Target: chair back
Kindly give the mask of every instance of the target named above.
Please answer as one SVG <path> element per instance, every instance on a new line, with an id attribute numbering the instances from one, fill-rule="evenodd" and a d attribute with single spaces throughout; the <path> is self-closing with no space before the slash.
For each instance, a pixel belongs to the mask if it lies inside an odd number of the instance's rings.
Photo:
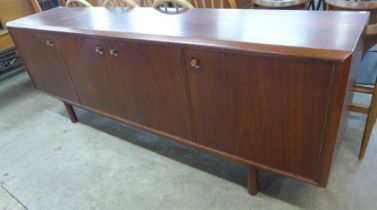
<path id="1" fill-rule="evenodd" d="M 161 12 L 168 14 L 177 14 L 182 13 L 188 10 L 189 9 L 194 8 L 194 7 L 191 3 L 186 0 L 156 0 L 153 5 L 153 7 Z"/>
<path id="2" fill-rule="evenodd" d="M 92 5 L 88 2 L 85 0 L 67 0 L 66 2 L 66 6 L 69 7 L 92 7 Z"/>
<path id="3" fill-rule="evenodd" d="M 237 8 L 237 5 L 236 0 L 190 0 L 191 3 L 197 8 Z"/>
<path id="4" fill-rule="evenodd" d="M 148 7 L 152 7 L 156 0 L 140 0 L 138 1 L 142 2 L 142 6 Z"/>
<path id="5" fill-rule="evenodd" d="M 309 0 L 283 0 L 279 1 L 273 0 L 252 0 L 252 6 L 253 8 L 266 9 L 276 9 L 283 10 L 281 9 L 290 10 L 298 10 L 307 9 L 309 4 Z"/>
<path id="6" fill-rule="evenodd" d="M 133 8 L 139 6 L 132 0 L 106 0 L 104 1 L 102 6 L 105 7 L 128 7 Z"/>
<path id="7" fill-rule="evenodd" d="M 364 41 L 363 51 L 365 52 L 377 44 L 377 2 L 375 1 L 361 1 L 353 2 L 355 1 L 335 0 L 326 0 L 327 10 L 338 11 L 368 11 L 370 12 L 370 16 L 369 23 Z"/>
<path id="8" fill-rule="evenodd" d="M 377 23 L 377 1 L 355 1 L 335 0 L 326 0 L 327 10 L 342 11 L 369 11 L 371 14 L 369 23 L 372 24 Z"/>

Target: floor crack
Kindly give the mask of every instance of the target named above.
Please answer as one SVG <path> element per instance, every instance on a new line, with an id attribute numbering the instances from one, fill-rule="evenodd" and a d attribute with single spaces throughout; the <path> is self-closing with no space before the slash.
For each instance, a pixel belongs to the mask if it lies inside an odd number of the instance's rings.
<path id="1" fill-rule="evenodd" d="M 21 201 L 16 198 L 13 194 L 8 191 L 10 190 L 7 190 L 3 184 L 1 185 L 0 186 L 6 193 L 7 193 L 18 203 L 26 210 L 29 210 Z"/>

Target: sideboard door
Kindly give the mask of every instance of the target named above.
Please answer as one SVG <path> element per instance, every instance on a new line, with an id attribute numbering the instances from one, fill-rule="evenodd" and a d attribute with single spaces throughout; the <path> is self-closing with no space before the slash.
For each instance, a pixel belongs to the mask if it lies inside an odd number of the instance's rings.
<path id="1" fill-rule="evenodd" d="M 48 32 L 41 32 L 17 29 L 12 29 L 11 32 L 13 38 L 16 42 L 17 49 L 19 50 L 27 67 L 30 76 L 36 88 L 49 94 L 76 102 L 78 101 L 71 78 L 67 69 L 63 58 L 59 49 L 61 44 L 55 38 L 56 34 Z"/>
<path id="2" fill-rule="evenodd" d="M 317 169 L 327 112 L 333 77 L 334 67 L 331 63 L 308 60 L 274 58 L 199 51 L 200 50 L 185 50 L 185 57 L 192 114 L 192 122 L 193 138 L 197 143 L 248 159 L 261 164 L 314 180 L 317 176 Z"/>
<path id="3" fill-rule="evenodd" d="M 97 111 L 115 116 L 124 117 L 124 113 L 120 99 L 119 91 L 115 84 L 115 81 L 106 59 L 107 48 L 106 47 L 106 42 L 99 39 L 65 34 L 60 35 L 60 39 L 63 45 L 62 48 L 63 54 L 72 76 L 72 79 L 75 85 L 82 105 L 89 107 Z"/>
<path id="4" fill-rule="evenodd" d="M 127 119 L 141 125 L 183 138 L 187 140 L 191 140 L 189 125 L 188 110 L 184 86 L 183 71 L 180 60 L 180 53 L 178 48 L 127 43 L 128 42 L 113 42 L 109 47 L 109 54 L 112 58 L 113 70 L 122 96 L 123 104 L 125 104 Z"/>

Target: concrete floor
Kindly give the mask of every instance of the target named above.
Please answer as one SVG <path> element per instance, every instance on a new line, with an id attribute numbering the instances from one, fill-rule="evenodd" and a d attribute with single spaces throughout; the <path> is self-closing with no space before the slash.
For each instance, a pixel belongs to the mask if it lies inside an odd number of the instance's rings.
<path id="1" fill-rule="evenodd" d="M 62 102 L 35 91 L 26 73 L 22 72 L 0 79 L 0 209 L 52 210 L 57 209 L 67 210 L 124 209 L 175 209 L 230 209 L 338 209 L 342 210 L 353 209 L 364 210 L 377 208 L 377 129 L 375 128 L 365 159 L 361 162 L 357 158 L 365 116 L 354 114 L 333 167 L 328 187 L 323 189 L 288 178 L 269 174 L 261 173 L 260 184 L 260 193 L 254 197 L 248 195 L 246 187 L 246 167 L 191 149 L 157 136 L 132 128 L 83 110 L 77 110 L 80 123 L 72 124 L 67 117 Z"/>

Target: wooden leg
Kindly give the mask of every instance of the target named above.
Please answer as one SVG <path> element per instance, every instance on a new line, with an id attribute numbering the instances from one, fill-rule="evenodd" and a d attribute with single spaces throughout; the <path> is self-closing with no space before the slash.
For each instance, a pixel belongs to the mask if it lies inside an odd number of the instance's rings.
<path id="1" fill-rule="evenodd" d="M 360 148 L 359 159 L 361 160 L 364 158 L 365 154 L 371 135 L 374 125 L 376 121 L 377 115 L 377 84 L 376 84 L 372 98 L 371 103 L 369 110 L 365 128 L 363 136 L 362 143 Z"/>
<path id="2" fill-rule="evenodd" d="M 78 120 L 72 105 L 68 103 L 64 102 L 63 102 L 67 113 L 72 123 L 74 123 L 78 122 Z"/>
<path id="3" fill-rule="evenodd" d="M 249 166 L 248 181 L 248 190 L 250 195 L 256 195 L 258 191 L 258 173 L 257 169 L 253 166 Z"/>

